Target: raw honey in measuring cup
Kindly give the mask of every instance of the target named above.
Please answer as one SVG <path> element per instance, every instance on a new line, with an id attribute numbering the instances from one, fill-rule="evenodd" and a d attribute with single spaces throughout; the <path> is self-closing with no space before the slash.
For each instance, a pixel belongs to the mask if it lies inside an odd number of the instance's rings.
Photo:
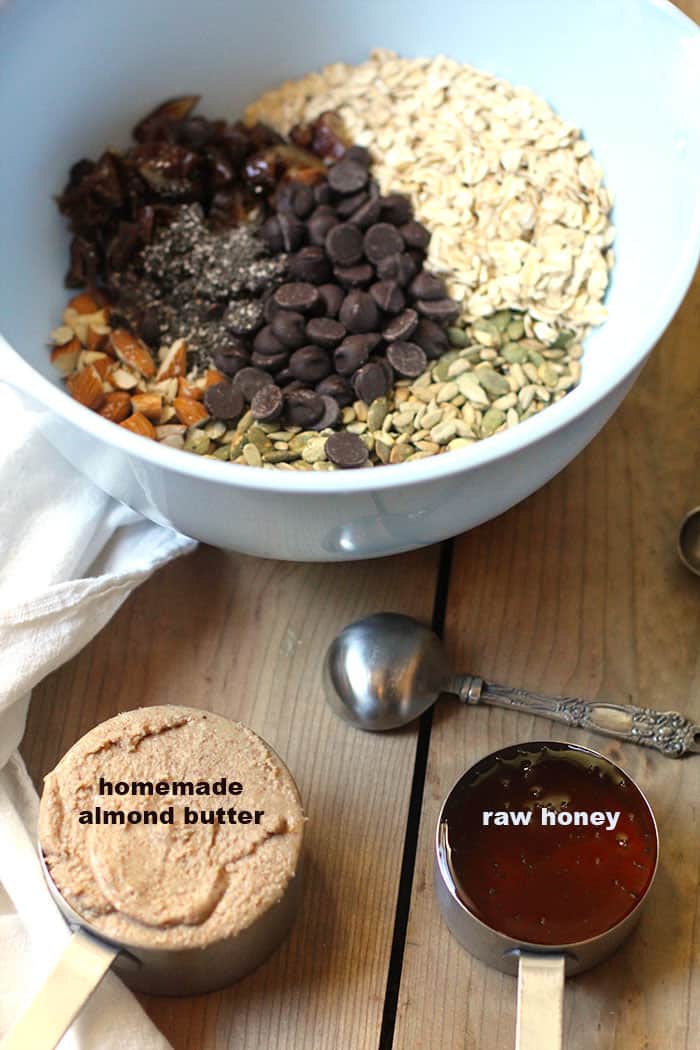
<path id="1" fill-rule="evenodd" d="M 470 912 L 488 926 L 513 939 L 537 945 L 564 945 L 584 941 L 610 930 L 632 913 L 653 879 L 657 857 L 657 839 L 653 815 L 643 795 L 623 771 L 603 757 L 571 745 L 535 741 L 501 750 L 472 767 L 452 790 L 442 813 L 447 864 L 459 899 Z"/>

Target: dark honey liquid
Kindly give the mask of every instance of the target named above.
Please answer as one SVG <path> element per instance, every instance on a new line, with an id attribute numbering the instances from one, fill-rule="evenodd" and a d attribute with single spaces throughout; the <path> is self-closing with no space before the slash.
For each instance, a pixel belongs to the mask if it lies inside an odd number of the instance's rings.
<path id="1" fill-rule="evenodd" d="M 454 788 L 443 811 L 440 841 L 446 844 L 446 858 L 459 898 L 470 911 L 489 926 L 514 939 L 542 945 L 565 945 L 588 939 L 612 928 L 633 910 L 649 886 L 656 864 L 656 832 L 650 808 L 636 786 L 612 763 L 576 746 L 540 742 L 504 749 L 473 767 Z M 621 813 L 613 831 L 604 826 L 541 826 L 541 811 L 545 807 L 550 811 L 588 813 L 610 811 Z M 483 826 L 483 812 L 532 811 L 529 826 Z"/>

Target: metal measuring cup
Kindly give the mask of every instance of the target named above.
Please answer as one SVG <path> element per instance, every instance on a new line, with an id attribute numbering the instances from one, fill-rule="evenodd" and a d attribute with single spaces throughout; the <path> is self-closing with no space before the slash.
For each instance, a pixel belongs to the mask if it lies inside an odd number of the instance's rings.
<path id="1" fill-rule="evenodd" d="M 53 1050 L 109 969 L 113 969 L 131 989 L 155 995 L 188 996 L 217 990 L 240 979 L 258 967 L 274 950 L 286 935 L 298 911 L 301 883 L 304 830 L 302 822 L 296 855 L 296 865 L 277 897 L 246 928 L 201 945 L 156 947 L 131 930 L 122 938 L 107 936 L 70 904 L 53 879 L 39 841 L 38 848 L 43 872 L 50 894 L 73 934 L 52 971 L 25 1012 L 0 1043 L 1 1050 Z M 300 803 L 298 788 L 284 762 L 267 743 L 263 742 L 288 777 Z"/>
<path id="2" fill-rule="evenodd" d="M 631 933 L 639 919 L 657 871 L 659 850 L 658 831 L 650 803 L 630 776 L 614 763 L 598 752 L 576 745 L 554 741 L 545 741 L 510 746 L 486 756 L 460 776 L 451 789 L 441 807 L 436 829 L 434 870 L 437 901 L 450 931 L 467 951 L 491 967 L 518 978 L 516 1034 L 516 1050 L 561 1050 L 563 1034 L 564 976 L 572 976 L 591 968 L 611 955 Z M 625 780 L 637 793 L 648 814 L 654 838 L 654 859 L 648 884 L 633 908 L 618 922 L 601 932 L 584 940 L 558 944 L 535 943 L 513 937 L 478 918 L 461 899 L 456 878 L 450 862 L 450 804 L 479 767 L 501 755 L 519 748 L 550 748 L 585 753 Z"/>
<path id="3" fill-rule="evenodd" d="M 188 996 L 217 990 L 237 981 L 261 965 L 285 937 L 298 910 L 301 876 L 299 867 L 276 903 L 244 930 L 203 947 L 157 949 L 130 941 L 117 941 L 107 938 L 73 908 L 62 895 L 53 880 L 41 855 L 42 868 L 52 897 L 72 931 L 72 935 L 60 958 L 24 1014 L 0 1043 L 1 1050 L 53 1050 L 111 967 L 133 990 L 155 995 Z"/>

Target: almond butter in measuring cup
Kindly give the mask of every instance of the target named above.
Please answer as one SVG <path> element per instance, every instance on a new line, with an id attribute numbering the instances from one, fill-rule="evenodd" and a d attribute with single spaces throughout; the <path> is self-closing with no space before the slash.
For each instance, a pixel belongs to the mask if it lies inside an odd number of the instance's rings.
<path id="1" fill-rule="evenodd" d="M 68 921 L 122 948 L 113 966 L 131 986 L 157 994 L 191 994 L 223 986 L 253 970 L 279 944 L 297 911 L 299 871 L 305 819 L 296 783 L 278 755 L 249 728 L 210 712 L 178 706 L 156 706 L 124 712 L 94 728 L 77 742 L 47 777 L 40 807 L 39 841 L 51 891 Z"/>

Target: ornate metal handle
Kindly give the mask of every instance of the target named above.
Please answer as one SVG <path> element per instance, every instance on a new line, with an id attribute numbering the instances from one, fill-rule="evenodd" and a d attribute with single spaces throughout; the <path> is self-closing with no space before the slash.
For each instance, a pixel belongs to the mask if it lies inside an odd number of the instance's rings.
<path id="1" fill-rule="evenodd" d="M 522 689 L 485 682 L 478 676 L 459 676 L 454 682 L 455 690 L 463 702 L 471 704 L 483 703 L 501 707 L 526 711 L 532 714 L 541 715 L 570 726 L 588 729 L 620 740 L 656 749 L 668 757 L 677 758 L 687 753 L 700 753 L 700 725 L 694 724 L 678 713 L 598 701 L 588 701 L 572 697 L 549 697 Z"/>

